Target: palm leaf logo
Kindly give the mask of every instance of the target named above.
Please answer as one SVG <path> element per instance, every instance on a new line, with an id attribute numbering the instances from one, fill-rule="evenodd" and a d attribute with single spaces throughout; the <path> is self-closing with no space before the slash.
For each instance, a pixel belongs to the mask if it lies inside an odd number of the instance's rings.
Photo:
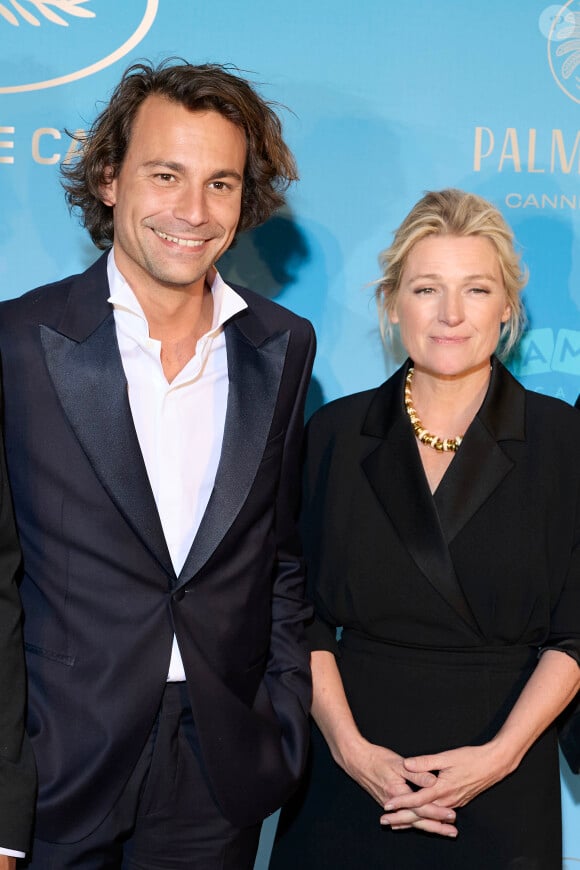
<path id="1" fill-rule="evenodd" d="M 54 24 L 65 27 L 69 27 L 69 22 L 62 16 L 67 15 L 82 18 L 95 18 L 95 13 L 86 8 L 84 4 L 91 2 L 91 0 L 27 0 L 27 6 L 23 5 L 26 0 L 6 0 L 0 3 L 0 17 L 13 26 L 19 26 L 22 21 L 37 27 L 41 25 L 40 16 Z M 61 14 L 54 10 L 58 10 Z"/>
<path id="2" fill-rule="evenodd" d="M 561 66 L 562 75 L 564 79 L 569 79 L 575 71 L 580 63 L 580 40 L 576 39 L 567 41 L 562 45 L 557 48 L 556 53 L 558 57 L 568 54 L 569 55 L 563 62 Z"/>
<path id="3" fill-rule="evenodd" d="M 547 38 L 547 49 L 548 61 L 551 73 L 557 85 L 566 95 L 576 103 L 580 103 L 580 0 L 568 0 L 551 19 L 551 24 Z M 546 10 L 550 13 L 551 6 Z"/>
<path id="4" fill-rule="evenodd" d="M 580 63 L 580 16 L 580 12 L 567 12 L 560 30 L 555 33 L 555 39 L 560 42 L 555 53 L 558 58 L 564 58 L 561 64 L 561 73 L 563 78 L 567 80 L 572 76 Z"/>

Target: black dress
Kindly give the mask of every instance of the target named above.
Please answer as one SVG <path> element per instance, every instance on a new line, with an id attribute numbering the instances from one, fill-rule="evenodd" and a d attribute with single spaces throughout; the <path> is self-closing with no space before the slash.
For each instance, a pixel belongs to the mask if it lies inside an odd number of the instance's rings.
<path id="1" fill-rule="evenodd" d="M 433 497 L 430 492 L 403 403 L 404 369 L 378 389 L 339 400 L 317 412 L 309 428 L 304 500 L 304 541 L 316 618 L 311 630 L 312 648 L 334 651 L 356 724 L 365 738 L 407 756 L 484 743 L 497 733 L 534 668 L 541 648 L 559 649 L 580 661 L 580 415 L 564 403 L 525 391 L 496 360 L 487 397 Z M 380 806 L 333 762 L 322 736 L 314 725 L 309 770 L 299 794 L 283 809 L 270 869 L 387 868 L 398 870 L 562 870 L 559 770 L 555 729 L 551 727 L 532 747 L 516 771 L 457 811 L 457 840 L 411 830 L 394 832 L 379 825 Z M 343 627 L 340 643 L 335 641 L 336 626 Z"/>

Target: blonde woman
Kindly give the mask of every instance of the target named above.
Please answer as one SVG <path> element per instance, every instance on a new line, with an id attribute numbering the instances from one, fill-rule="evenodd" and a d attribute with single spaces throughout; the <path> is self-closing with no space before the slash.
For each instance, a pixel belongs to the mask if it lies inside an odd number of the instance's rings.
<path id="1" fill-rule="evenodd" d="M 377 292 L 381 313 L 388 325 L 397 325 L 409 360 L 380 388 L 342 399 L 322 408 L 309 424 L 303 523 L 311 595 L 317 615 L 311 633 L 315 723 L 310 771 L 301 793 L 283 812 L 271 868 L 387 868 L 405 870 L 561 870 L 561 819 L 555 718 L 577 694 L 580 675 L 580 415 L 565 403 L 525 391 L 502 365 L 495 352 L 508 350 L 518 338 L 524 279 L 510 230 L 499 211 L 481 197 L 455 190 L 427 193 L 407 216 L 381 260 L 385 272 Z"/>

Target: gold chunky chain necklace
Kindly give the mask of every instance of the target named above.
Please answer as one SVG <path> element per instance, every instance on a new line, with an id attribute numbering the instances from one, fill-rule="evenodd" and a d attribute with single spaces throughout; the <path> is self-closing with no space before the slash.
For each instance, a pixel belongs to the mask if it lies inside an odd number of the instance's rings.
<path id="1" fill-rule="evenodd" d="M 418 441 L 440 452 L 456 452 L 461 444 L 464 436 L 462 435 L 451 438 L 442 439 L 437 436 L 432 434 L 425 429 L 414 408 L 412 402 L 412 391 L 411 386 L 414 373 L 414 368 L 410 367 L 406 377 L 404 396 L 405 408 Z"/>

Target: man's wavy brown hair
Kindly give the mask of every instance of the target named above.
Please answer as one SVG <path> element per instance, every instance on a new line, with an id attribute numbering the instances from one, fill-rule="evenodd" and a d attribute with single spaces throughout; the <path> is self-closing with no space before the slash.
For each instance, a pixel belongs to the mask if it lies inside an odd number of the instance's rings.
<path id="1" fill-rule="evenodd" d="M 265 101 L 247 80 L 230 71 L 229 67 L 216 64 L 192 65 L 178 58 L 170 58 L 155 67 L 147 62 L 137 63 L 127 69 L 107 105 L 97 117 L 89 131 L 78 136 L 82 146 L 78 158 L 61 168 L 67 201 L 70 207 L 80 212 L 84 224 L 97 248 L 107 248 L 113 243 L 113 209 L 101 201 L 101 187 L 118 174 L 128 148 L 134 120 L 139 107 L 149 95 L 159 95 L 182 105 L 191 111 L 215 111 L 243 130 L 248 144 L 243 184 L 241 213 L 238 231 L 250 229 L 266 221 L 274 211 L 284 203 L 284 192 L 298 177 L 294 158 L 283 140 L 281 123 L 273 108 L 275 104 Z"/>

